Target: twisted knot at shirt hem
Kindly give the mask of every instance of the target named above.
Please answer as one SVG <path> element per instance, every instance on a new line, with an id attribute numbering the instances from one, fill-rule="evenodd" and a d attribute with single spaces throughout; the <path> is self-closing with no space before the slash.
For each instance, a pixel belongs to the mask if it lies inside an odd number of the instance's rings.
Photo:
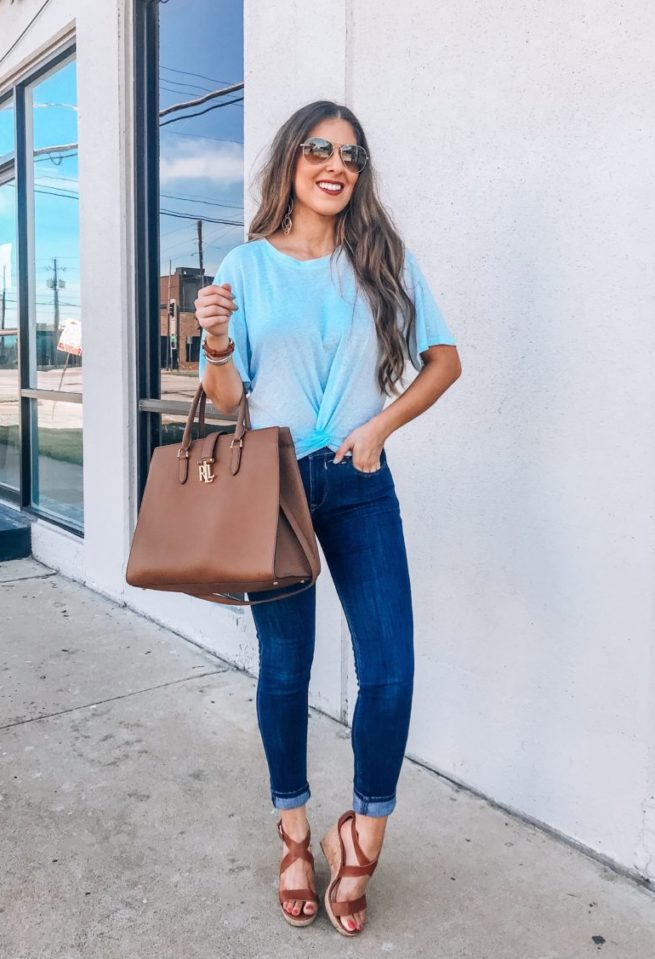
<path id="1" fill-rule="evenodd" d="M 336 451 L 346 437 L 356 428 L 381 413 L 387 398 L 377 383 L 377 334 L 368 298 L 358 290 L 355 273 L 343 248 L 323 257 L 302 261 L 280 252 L 266 238 L 237 245 L 223 258 L 213 283 L 230 283 L 240 309 L 229 318 L 229 333 L 235 344 L 232 360 L 247 390 L 252 429 L 286 425 L 290 430 L 298 458 L 324 446 Z M 423 365 L 420 353 L 435 344 L 456 344 L 414 256 L 406 248 L 403 281 L 416 306 L 416 322 L 410 342 L 410 357 L 417 370 Z M 198 376 L 204 377 L 206 361 L 201 350 Z"/>

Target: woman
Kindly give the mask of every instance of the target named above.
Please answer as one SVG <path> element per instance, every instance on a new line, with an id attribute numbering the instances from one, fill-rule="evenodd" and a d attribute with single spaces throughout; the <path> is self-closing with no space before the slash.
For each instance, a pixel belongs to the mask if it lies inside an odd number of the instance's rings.
<path id="1" fill-rule="evenodd" d="M 400 238 L 378 197 L 366 136 L 352 111 L 329 101 L 315 101 L 296 111 L 279 130 L 260 175 L 261 201 L 245 243 L 228 252 L 212 285 L 202 289 L 194 305 L 203 331 L 200 375 L 207 395 L 221 412 L 235 414 L 245 387 L 253 429 L 282 424 L 290 428 L 315 530 L 350 627 L 359 691 L 351 725 L 354 760 L 353 804 L 320 841 L 332 872 L 324 903 L 332 923 L 343 935 L 357 935 L 365 924 L 366 886 L 381 852 L 387 819 L 396 804 L 396 788 L 408 735 L 414 670 L 412 602 L 400 510 L 383 443 L 392 432 L 430 407 L 462 373 L 455 343 L 417 263 Z M 283 843 L 278 899 L 285 918 L 294 925 L 309 925 L 316 917 L 318 906 L 306 806 L 310 794 L 306 766 L 308 689 L 315 637 L 315 585 L 283 600 L 251 606 L 259 643 L 258 720 L 269 771 L 272 802 L 280 811 L 278 830 Z M 421 374 L 398 395 L 407 354 Z M 389 392 L 398 397 L 383 410 Z"/>

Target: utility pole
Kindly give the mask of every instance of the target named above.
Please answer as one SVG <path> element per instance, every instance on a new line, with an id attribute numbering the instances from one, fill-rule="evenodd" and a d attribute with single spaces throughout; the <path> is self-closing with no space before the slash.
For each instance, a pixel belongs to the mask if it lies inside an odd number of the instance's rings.
<path id="1" fill-rule="evenodd" d="M 168 285 L 167 302 L 166 308 L 167 316 L 167 354 L 166 365 L 168 370 L 170 370 L 172 365 L 171 332 L 171 292 L 172 270 L 172 259 L 169 259 Z"/>
<path id="2" fill-rule="evenodd" d="M 201 273 L 201 276 L 204 276 L 204 265 L 203 242 L 203 222 L 200 218 L 197 222 L 198 248 L 199 261 L 199 265 Z"/>
<path id="3" fill-rule="evenodd" d="M 58 275 L 58 267 L 56 256 L 53 260 L 53 266 L 54 274 L 53 281 L 54 303 L 54 343 L 55 349 L 58 340 L 59 322 L 59 293 L 58 284 L 59 280 Z"/>
<path id="4" fill-rule="evenodd" d="M 53 289 L 54 324 L 53 335 L 53 365 L 57 367 L 57 350 L 56 348 L 59 337 L 59 320 L 60 316 L 59 299 L 59 289 L 65 287 L 65 281 L 59 278 L 59 272 L 65 271 L 65 268 L 59 268 L 57 258 L 53 257 L 53 277 L 48 281 L 48 285 Z"/>

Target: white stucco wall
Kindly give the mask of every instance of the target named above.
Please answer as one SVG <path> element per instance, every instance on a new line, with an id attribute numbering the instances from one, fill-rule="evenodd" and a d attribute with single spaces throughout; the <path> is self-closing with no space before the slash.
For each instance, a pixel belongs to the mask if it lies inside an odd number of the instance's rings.
<path id="1" fill-rule="evenodd" d="M 655 411 L 653 379 L 655 87 L 651 65 L 655 12 L 640 2 L 479 2 L 395 4 L 340 0 L 326 11 L 288 0 L 269 6 L 246 0 L 246 165 L 249 172 L 289 112 L 311 99 L 332 98 L 352 106 L 366 127 L 385 202 L 421 264 L 459 341 L 464 376 L 431 410 L 388 438 L 387 449 L 401 504 L 412 574 L 418 664 L 409 753 L 432 767 L 545 824 L 631 870 L 655 880 L 655 672 L 653 657 Z M 98 4 L 53 0 L 13 56 L 16 61 L 75 16 L 78 28 L 84 309 L 95 316 L 85 329 L 85 504 L 88 526 L 83 544 L 38 523 L 34 554 L 254 670 L 256 643 L 251 617 L 173 596 L 154 596 L 123 587 L 123 572 L 133 520 L 133 349 L 129 199 L 128 33 L 121 0 Z M 345 624 L 327 570 L 319 581 L 319 625 L 311 701 L 335 715 L 352 714 L 354 674 Z M 0 16 L 13 32 L 30 19 L 39 4 L 26 0 L 10 6 L 0 0 Z M 254 197 L 247 197 L 246 223 L 254 210 Z"/>
<path id="2" fill-rule="evenodd" d="M 655 38 L 653 17 L 640 2 L 557 3 L 412 4 L 400 41 L 392 18 L 375 21 L 373 3 L 358 3 L 351 48 L 352 101 L 365 118 L 371 117 L 389 204 L 429 272 L 446 314 L 460 336 L 464 376 L 439 405 L 396 437 L 392 451 L 411 459 L 401 476 L 417 601 L 419 674 L 410 751 L 439 769 L 627 864 L 646 868 L 655 846 L 643 818 L 653 792 L 653 474 L 655 466 L 653 280 L 654 174 L 653 73 L 646 67 Z M 380 90 L 370 83 L 376 64 L 385 63 L 385 123 L 380 122 Z M 402 146 L 418 142 L 419 159 Z M 429 502 L 412 491 L 430 489 Z"/>
<path id="3" fill-rule="evenodd" d="M 295 3 L 277 3 L 267 13 L 249 4 L 247 140 L 253 158 L 289 112 L 313 98 L 345 100 L 366 126 L 388 208 L 431 279 L 435 294 L 458 336 L 464 376 L 433 408 L 386 442 L 404 517 L 412 573 L 418 664 L 409 754 L 625 865 L 655 877 L 653 866 L 653 479 L 655 431 L 653 397 L 653 78 L 648 63 L 655 35 L 653 16 L 639 3 L 550 3 L 412 3 L 398 16 L 396 6 L 361 0 L 332 8 L 329 20 Z M 272 89 L 265 61 L 280 82 Z"/>

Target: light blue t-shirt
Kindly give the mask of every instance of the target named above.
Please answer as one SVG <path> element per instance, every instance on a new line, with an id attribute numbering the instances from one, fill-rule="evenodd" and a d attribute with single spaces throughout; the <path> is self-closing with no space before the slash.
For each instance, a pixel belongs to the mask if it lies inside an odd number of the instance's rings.
<path id="1" fill-rule="evenodd" d="M 373 315 L 364 292 L 358 291 L 355 274 L 344 251 L 314 259 L 302 261 L 280 251 L 264 238 L 237 245 L 223 258 L 213 283 L 230 283 L 239 309 L 230 317 L 229 332 L 235 343 L 233 362 L 246 388 L 252 429 L 278 425 L 290 428 L 298 459 L 326 445 L 335 452 L 348 434 L 383 410 L 387 397 L 379 388 L 376 375 L 378 346 Z M 416 324 L 409 355 L 416 370 L 424 365 L 419 353 L 436 344 L 456 344 L 415 257 L 406 248 L 404 270 L 406 287 L 416 306 Z M 202 380 L 206 360 L 201 350 L 199 376 Z"/>

